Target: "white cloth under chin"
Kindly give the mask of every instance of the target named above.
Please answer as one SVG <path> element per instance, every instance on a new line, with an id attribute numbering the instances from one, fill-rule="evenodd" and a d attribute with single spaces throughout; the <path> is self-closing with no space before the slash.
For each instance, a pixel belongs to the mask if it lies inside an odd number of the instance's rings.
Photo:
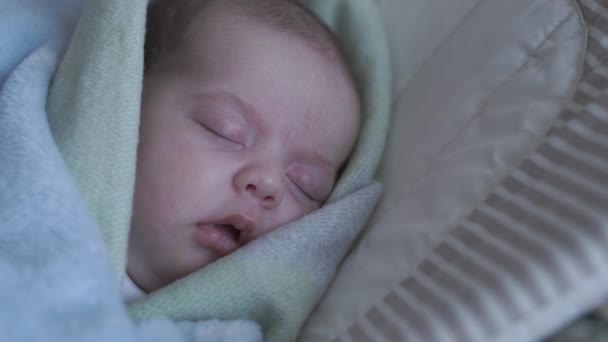
<path id="1" fill-rule="evenodd" d="M 146 295 L 146 293 L 135 284 L 128 275 L 125 275 L 123 282 L 122 291 L 122 298 L 125 303 L 130 303 Z"/>

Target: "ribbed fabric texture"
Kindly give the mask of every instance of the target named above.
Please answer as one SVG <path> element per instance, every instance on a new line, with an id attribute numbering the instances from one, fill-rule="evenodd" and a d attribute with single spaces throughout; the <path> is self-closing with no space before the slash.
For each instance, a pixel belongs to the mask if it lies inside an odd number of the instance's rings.
<path id="1" fill-rule="evenodd" d="M 600 304 L 608 294 L 608 90 L 608 0 L 579 0 L 579 4 L 588 26 L 589 40 L 580 83 L 574 96 L 567 104 L 542 143 L 523 160 L 521 164 L 502 181 L 483 203 L 447 234 L 428 257 L 423 260 L 413 275 L 404 278 L 358 321 L 333 342 L 362 341 L 537 341 L 554 333 L 568 321 Z"/>

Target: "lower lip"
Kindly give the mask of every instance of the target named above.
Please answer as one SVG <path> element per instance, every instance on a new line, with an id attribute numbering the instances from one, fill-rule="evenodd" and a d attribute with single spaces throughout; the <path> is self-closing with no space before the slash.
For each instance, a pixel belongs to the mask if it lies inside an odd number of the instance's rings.
<path id="1" fill-rule="evenodd" d="M 204 247 L 213 249 L 222 256 L 228 255 L 238 249 L 239 245 L 232 238 L 230 234 L 212 225 L 204 224 L 199 224 L 194 232 L 194 237 L 197 242 Z"/>

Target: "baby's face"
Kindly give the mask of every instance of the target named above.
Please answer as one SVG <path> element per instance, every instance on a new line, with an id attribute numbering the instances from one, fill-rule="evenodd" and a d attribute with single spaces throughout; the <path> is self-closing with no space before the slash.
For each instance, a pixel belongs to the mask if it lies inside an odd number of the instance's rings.
<path id="1" fill-rule="evenodd" d="M 357 97 L 346 77 L 325 58 L 300 40 L 276 29 L 224 14 L 217 14 L 194 25 L 178 50 L 159 59 L 159 64 L 145 77 L 144 86 L 133 217 L 129 245 L 128 273 L 136 283 L 146 291 L 152 291 L 201 268 L 215 260 L 234 251 L 248 242 L 320 207 L 331 191 L 339 168 L 346 160 L 357 136 L 359 123 Z"/>

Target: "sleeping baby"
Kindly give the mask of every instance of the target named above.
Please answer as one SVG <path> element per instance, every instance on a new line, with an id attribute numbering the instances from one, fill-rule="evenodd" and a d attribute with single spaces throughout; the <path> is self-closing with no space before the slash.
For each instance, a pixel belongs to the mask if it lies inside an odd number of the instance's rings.
<path id="1" fill-rule="evenodd" d="M 295 2 L 282 0 L 160 0 L 149 8 L 144 82 L 133 213 L 129 238 L 125 299 L 129 301 L 165 286 L 233 252 L 254 239 L 319 208 L 326 200 L 357 139 L 360 123 L 360 102 L 355 80 L 333 34 L 316 16 Z"/>

